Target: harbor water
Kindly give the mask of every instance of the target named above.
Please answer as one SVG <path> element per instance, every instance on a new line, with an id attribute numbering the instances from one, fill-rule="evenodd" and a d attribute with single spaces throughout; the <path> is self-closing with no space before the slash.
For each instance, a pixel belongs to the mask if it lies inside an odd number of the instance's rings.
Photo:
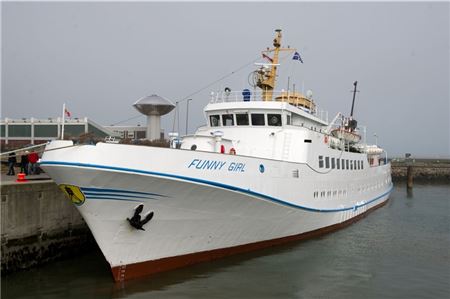
<path id="1" fill-rule="evenodd" d="M 216 298 L 450 298 L 450 186 L 449 182 L 428 184 L 416 182 L 412 191 L 408 192 L 404 183 L 397 183 L 388 203 L 357 222 L 339 231 L 317 238 L 251 253 L 244 254 L 119 284 L 114 283 L 108 266 L 99 250 L 29 270 L 1 277 L 1 298 Z"/>

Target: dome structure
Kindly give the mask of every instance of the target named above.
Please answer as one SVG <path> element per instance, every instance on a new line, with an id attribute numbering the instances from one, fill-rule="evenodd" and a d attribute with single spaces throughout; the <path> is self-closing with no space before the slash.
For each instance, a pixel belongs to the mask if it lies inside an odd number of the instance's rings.
<path id="1" fill-rule="evenodd" d="M 176 106 L 170 101 L 160 96 L 154 94 L 152 95 L 143 97 L 134 103 L 133 106 L 141 113 L 145 115 L 164 115 L 172 111 Z"/>
<path id="2" fill-rule="evenodd" d="M 160 96 L 154 94 L 152 95 L 143 97 L 137 101 L 133 104 L 134 108 L 138 110 L 141 113 L 147 116 L 147 131 L 146 138 L 149 140 L 156 140 L 160 139 L 160 133 L 161 129 L 160 120 L 161 115 L 164 115 L 172 111 L 176 106 L 170 101 Z"/>

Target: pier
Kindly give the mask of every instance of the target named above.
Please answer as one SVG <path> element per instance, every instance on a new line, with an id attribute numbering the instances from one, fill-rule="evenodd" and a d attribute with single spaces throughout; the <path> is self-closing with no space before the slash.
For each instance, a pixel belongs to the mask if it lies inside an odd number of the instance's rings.
<path id="1" fill-rule="evenodd" d="M 1 273 L 4 274 L 38 265 L 64 257 L 75 255 L 94 248 L 95 242 L 87 226 L 71 201 L 67 199 L 54 182 L 44 174 L 27 177 L 28 181 L 21 183 L 16 182 L 14 177 L 8 177 L 2 173 L 1 190 Z"/>
<path id="2" fill-rule="evenodd" d="M 450 182 L 450 160 L 446 159 L 392 159 L 391 161 L 392 177 L 394 181 L 401 181 L 405 180 L 412 184 L 412 179 L 425 180 L 441 180 L 445 181 Z"/>

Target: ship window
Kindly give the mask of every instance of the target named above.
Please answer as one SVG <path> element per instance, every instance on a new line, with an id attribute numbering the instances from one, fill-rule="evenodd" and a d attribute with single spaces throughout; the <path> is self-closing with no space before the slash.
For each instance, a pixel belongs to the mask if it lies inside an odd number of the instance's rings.
<path id="1" fill-rule="evenodd" d="M 268 119 L 268 125 L 271 126 L 281 126 L 281 115 L 279 114 L 269 114 L 267 115 Z"/>
<path id="2" fill-rule="evenodd" d="M 222 117 L 222 122 L 224 126 L 234 126 L 234 121 L 233 114 L 223 114 Z"/>
<path id="3" fill-rule="evenodd" d="M 349 170 L 350 169 L 349 166 L 349 160 L 348 159 L 344 160 L 346 161 L 346 169 Z"/>
<path id="4" fill-rule="evenodd" d="M 291 125 L 291 116 L 289 115 L 288 114 L 286 120 L 287 120 L 286 124 L 289 125 Z"/>
<path id="5" fill-rule="evenodd" d="M 323 156 L 319 156 L 319 168 L 323 168 L 324 166 Z"/>
<path id="6" fill-rule="evenodd" d="M 333 158 L 335 157 L 331 158 L 331 168 L 334 169 L 335 167 L 335 158 Z"/>
<path id="7" fill-rule="evenodd" d="M 264 114 L 251 114 L 251 119 L 253 127 L 254 126 L 263 126 L 265 125 Z"/>
<path id="8" fill-rule="evenodd" d="M 350 170 L 353 170 L 353 160 L 350 160 Z"/>
<path id="9" fill-rule="evenodd" d="M 340 160 L 338 157 L 336 160 L 336 168 L 339 169 L 340 169 Z"/>
<path id="10" fill-rule="evenodd" d="M 362 159 L 361 162 L 361 169 L 364 169 L 364 163 Z"/>
<path id="11" fill-rule="evenodd" d="M 359 171 L 361 169 L 361 165 L 359 160 L 357 161 L 358 169 Z"/>
<path id="12" fill-rule="evenodd" d="M 249 125 L 249 118 L 247 113 L 243 114 L 236 114 L 236 121 L 238 126 L 243 125 Z"/>
<path id="13" fill-rule="evenodd" d="M 325 166 L 326 168 L 330 168 L 330 164 L 329 157 L 325 157 Z"/>
<path id="14" fill-rule="evenodd" d="M 220 126 L 220 116 L 218 115 L 211 115 L 210 117 L 210 121 L 211 127 L 215 127 Z"/>
<path id="15" fill-rule="evenodd" d="M 304 139 L 304 143 L 312 143 L 312 140 L 310 139 Z"/>

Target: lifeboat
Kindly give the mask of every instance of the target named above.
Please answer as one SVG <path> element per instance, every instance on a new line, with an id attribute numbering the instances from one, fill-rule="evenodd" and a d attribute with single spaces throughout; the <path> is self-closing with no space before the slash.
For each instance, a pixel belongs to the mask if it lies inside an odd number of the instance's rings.
<path id="1" fill-rule="evenodd" d="M 349 131 L 341 127 L 342 128 L 338 128 L 331 131 L 331 135 L 335 137 L 346 141 L 350 143 L 357 143 L 361 140 L 361 136 L 358 134 L 357 134 L 354 132 Z"/>

